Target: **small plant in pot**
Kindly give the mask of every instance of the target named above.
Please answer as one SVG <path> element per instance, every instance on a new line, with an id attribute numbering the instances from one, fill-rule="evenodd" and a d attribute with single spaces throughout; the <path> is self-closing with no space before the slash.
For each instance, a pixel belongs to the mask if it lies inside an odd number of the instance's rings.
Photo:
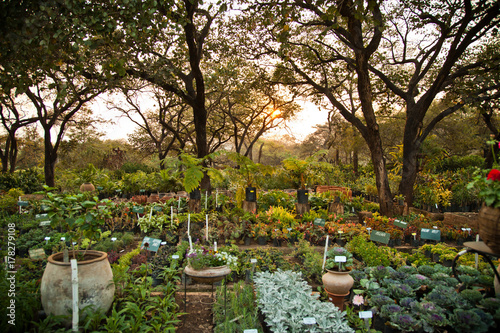
<path id="1" fill-rule="evenodd" d="M 325 264 L 325 268 L 327 271 L 322 277 L 324 287 L 331 301 L 342 310 L 344 297 L 348 295 L 354 283 L 354 279 L 349 274 L 354 264 L 352 253 L 342 247 L 334 247 L 328 251 L 327 251 Z"/>
<path id="2" fill-rule="evenodd" d="M 104 223 L 105 219 L 110 216 L 110 207 L 112 203 L 107 199 L 99 201 L 97 197 L 91 197 L 88 192 L 74 195 L 52 193 L 52 189 L 45 186 L 47 199 L 42 201 L 50 219 L 52 227 L 66 233 L 66 241 L 70 241 L 72 252 L 66 248 L 63 252 L 55 253 L 49 256 L 47 265 L 42 278 L 40 290 L 43 308 L 47 314 L 60 315 L 67 315 L 72 308 L 72 266 L 68 259 L 76 259 L 78 274 L 79 310 L 89 306 L 96 310 L 107 311 L 112 304 L 115 286 L 111 283 L 113 276 L 106 252 L 88 250 L 88 246 L 85 250 L 79 250 L 84 243 L 91 245 L 101 239 L 103 234 L 100 228 Z"/>
<path id="3" fill-rule="evenodd" d="M 238 262 L 236 257 L 224 251 L 219 251 L 215 248 L 201 246 L 197 244 L 187 251 L 186 257 L 188 264 L 184 270 L 185 274 L 199 282 L 211 283 L 222 280 L 226 276 L 230 274 L 232 270 L 237 268 Z"/>

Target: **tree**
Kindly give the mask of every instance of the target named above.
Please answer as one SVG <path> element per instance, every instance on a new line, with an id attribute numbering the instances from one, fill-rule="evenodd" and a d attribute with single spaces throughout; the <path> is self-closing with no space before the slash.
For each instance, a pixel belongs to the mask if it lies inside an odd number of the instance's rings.
<path id="1" fill-rule="evenodd" d="M 470 46 L 483 42 L 490 32 L 499 24 L 499 1 L 484 2 L 454 1 L 444 3 L 440 1 L 396 1 L 392 2 L 370 1 L 295 1 L 263 2 L 255 6 L 251 16 L 260 17 L 266 28 L 261 28 L 258 48 L 265 47 L 265 52 L 280 59 L 277 71 L 283 81 L 293 86 L 308 86 L 316 99 L 326 99 L 349 122 L 358 130 L 370 149 L 381 206 L 381 214 L 392 214 L 392 195 L 388 180 L 383 147 L 380 135 L 378 115 L 390 113 L 396 105 L 404 105 L 406 118 L 403 136 L 403 172 L 400 191 L 411 205 L 413 186 L 418 168 L 417 157 L 422 142 L 438 122 L 461 107 L 462 102 L 442 112 L 423 127 L 423 120 L 432 102 L 448 87 L 475 69 L 482 67 L 479 63 L 468 62 L 473 51 Z M 355 83 L 355 106 L 345 102 L 353 78 Z"/>
<path id="2" fill-rule="evenodd" d="M 24 109 L 22 103 L 16 102 L 14 97 L 9 94 L 0 96 L 0 117 L 2 124 L 2 128 L 6 133 L 0 139 L 3 144 L 3 148 L 0 148 L 0 157 L 2 165 L 2 172 L 14 172 L 16 165 L 19 148 L 18 145 L 17 131 L 22 128 L 36 122 L 37 119 L 33 117 L 28 117 L 28 115 Z"/>
<path id="3" fill-rule="evenodd" d="M 163 161 L 171 150 L 175 150 L 179 153 L 185 150 L 186 145 L 190 143 L 194 146 L 194 141 L 191 140 L 194 130 L 192 117 L 187 114 L 188 106 L 172 93 L 163 91 L 150 85 L 143 87 L 123 87 L 120 89 L 125 99 L 126 105 L 121 100 L 108 103 L 108 107 L 119 111 L 139 127 L 130 138 L 130 141 L 134 143 L 140 150 L 146 151 L 150 154 L 157 154 L 160 162 L 160 169 L 164 169 Z M 154 101 L 152 108 L 145 108 L 141 106 L 148 98 L 150 102 Z"/>

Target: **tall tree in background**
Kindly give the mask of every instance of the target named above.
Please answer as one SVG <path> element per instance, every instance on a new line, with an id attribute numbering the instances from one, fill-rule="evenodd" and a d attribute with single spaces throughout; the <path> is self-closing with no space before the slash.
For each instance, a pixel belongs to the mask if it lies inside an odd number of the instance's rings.
<path id="1" fill-rule="evenodd" d="M 255 50 L 256 54 L 272 54 L 281 60 L 277 72 L 293 86 L 303 85 L 310 86 L 315 97 L 328 100 L 361 134 L 370 149 L 381 206 L 381 214 L 392 214 L 392 195 L 387 176 L 383 146 L 380 135 L 378 115 L 382 112 L 390 112 L 393 106 L 405 105 L 406 119 L 403 136 L 403 172 L 399 190 L 411 205 L 413 194 L 413 186 L 418 168 L 417 156 L 421 145 L 436 123 L 462 106 L 463 101 L 442 112 L 424 126 L 423 120 L 433 100 L 448 87 L 470 73 L 473 68 L 487 70 L 486 64 L 473 62 L 471 45 L 485 43 L 488 36 L 497 25 L 500 17 L 499 1 L 475 2 L 460 0 L 446 2 L 438 1 L 396 1 L 392 2 L 343 0 L 335 1 L 259 1 L 249 17 L 260 17 L 260 35 Z M 349 72 L 355 72 L 357 105 L 347 104 L 343 99 L 347 96 Z M 249 18 L 249 26 L 255 22 Z"/>

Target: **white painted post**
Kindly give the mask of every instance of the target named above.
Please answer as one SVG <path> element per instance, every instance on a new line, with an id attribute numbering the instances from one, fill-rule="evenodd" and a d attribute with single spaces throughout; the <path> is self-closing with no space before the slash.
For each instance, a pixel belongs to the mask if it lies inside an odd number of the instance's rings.
<path id="1" fill-rule="evenodd" d="M 208 191 L 206 191 L 205 200 L 205 210 L 207 210 L 207 206 L 208 196 Z"/>
<path id="2" fill-rule="evenodd" d="M 475 267 L 477 271 L 478 268 L 478 253 L 476 253 L 475 256 Z M 477 234 L 476 237 L 476 242 L 480 241 L 479 240 L 479 234 Z"/>
<path id="3" fill-rule="evenodd" d="M 326 269 L 325 268 L 326 260 L 326 258 L 328 247 L 329 239 L 329 235 L 327 235 L 325 247 L 323 261 L 322 270 Z"/>
<path id="4" fill-rule="evenodd" d="M 190 214 L 188 214 L 188 218 L 187 233 L 189 237 L 190 234 Z"/>
<path id="5" fill-rule="evenodd" d="M 205 234 L 207 242 L 208 242 L 209 231 L 208 230 L 208 213 L 206 216 L 206 229 Z"/>
<path id="6" fill-rule="evenodd" d="M 71 267 L 72 279 L 71 277 L 72 285 L 72 308 L 73 312 L 72 321 L 72 331 L 76 331 L 77 332 L 79 331 L 78 327 L 79 317 L 79 310 L 78 303 L 79 305 L 78 290 L 78 271 L 77 260 L 75 259 L 71 259 Z"/>
<path id="7" fill-rule="evenodd" d="M 173 226 L 173 206 L 171 206 L 171 226 Z"/>

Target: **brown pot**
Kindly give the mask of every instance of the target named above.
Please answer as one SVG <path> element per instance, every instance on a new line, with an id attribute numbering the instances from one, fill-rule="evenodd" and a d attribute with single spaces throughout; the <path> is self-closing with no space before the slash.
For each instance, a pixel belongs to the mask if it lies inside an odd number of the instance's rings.
<path id="1" fill-rule="evenodd" d="M 339 295 L 328 292 L 328 290 L 326 290 L 329 299 L 335 306 L 339 308 L 340 312 L 344 310 L 344 307 L 345 297 L 349 295 L 349 292 L 346 294 Z"/>
<path id="2" fill-rule="evenodd" d="M 213 283 L 221 280 L 231 273 L 231 269 L 225 265 L 216 267 L 209 267 L 197 270 L 188 265 L 186 266 L 184 271 L 186 275 L 190 277 L 194 280 L 198 282 L 205 283 Z"/>
<path id="3" fill-rule="evenodd" d="M 78 306 L 81 311 L 88 306 L 92 306 L 95 310 L 99 309 L 105 313 L 109 310 L 113 301 L 115 287 L 113 283 L 113 276 L 106 252 L 88 250 L 83 261 L 78 261 L 78 294 L 79 302 Z M 68 315 L 72 310 L 72 285 L 71 262 L 63 262 L 63 253 L 59 252 L 49 256 L 47 265 L 42 277 L 40 290 L 42 306 L 46 314 L 61 315 Z M 70 251 L 70 260 L 72 257 L 72 251 Z M 86 251 L 77 251 L 83 253 Z"/>
<path id="4" fill-rule="evenodd" d="M 354 283 L 354 279 L 350 276 L 348 271 L 338 272 L 340 271 L 327 270 L 327 272 L 322 276 L 322 280 L 325 288 L 328 292 L 337 295 L 344 295 L 348 294 Z"/>
<path id="5" fill-rule="evenodd" d="M 479 212 L 478 219 L 479 231 L 479 235 L 486 245 L 490 248 L 492 252 L 496 254 L 500 254 L 500 208 L 494 208 L 483 205 Z"/>
<path id="6" fill-rule="evenodd" d="M 90 192 L 95 191 L 95 186 L 93 184 L 89 183 L 83 183 L 80 187 L 80 191 L 83 192 Z"/>

